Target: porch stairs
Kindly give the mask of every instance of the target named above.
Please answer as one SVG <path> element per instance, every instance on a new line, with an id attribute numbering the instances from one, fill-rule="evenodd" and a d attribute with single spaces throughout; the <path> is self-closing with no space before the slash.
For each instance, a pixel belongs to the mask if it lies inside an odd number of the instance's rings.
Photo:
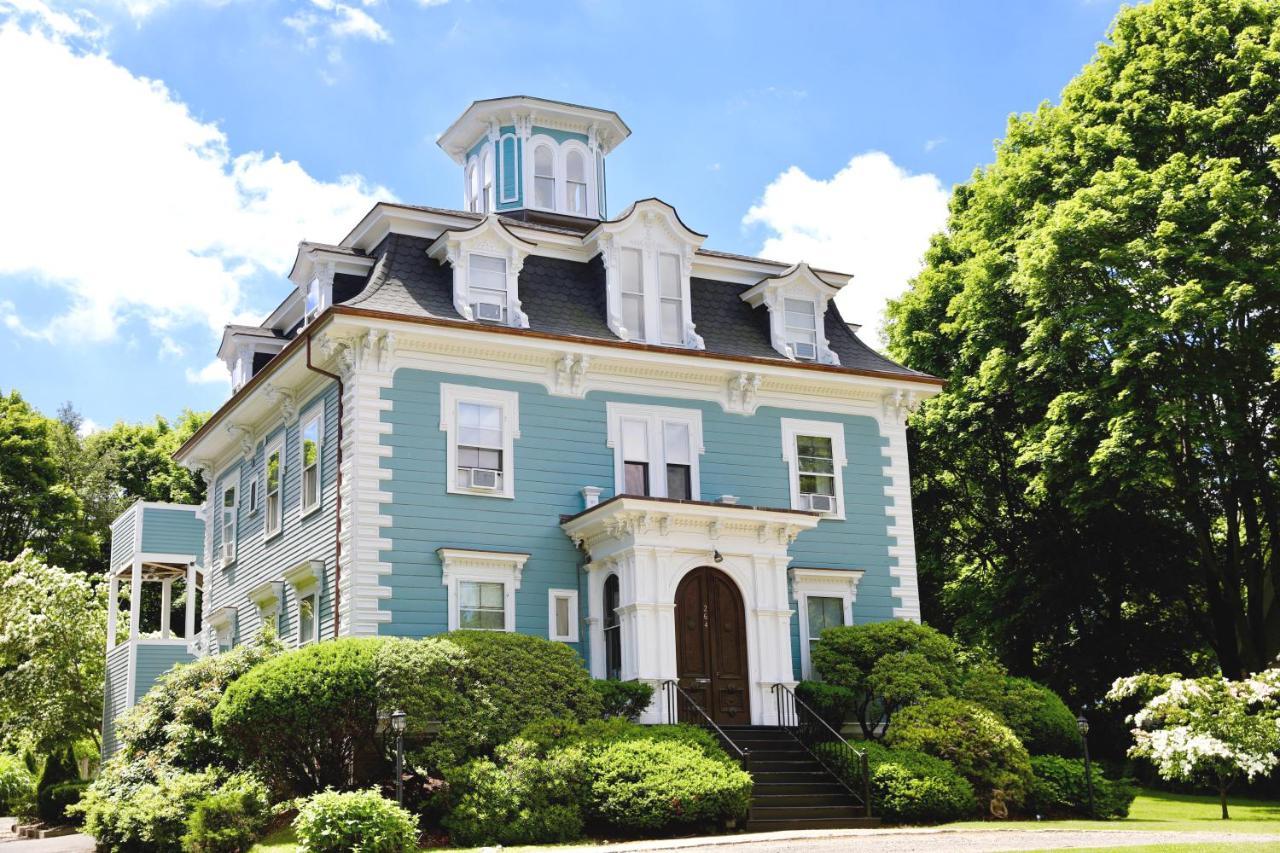
<path id="1" fill-rule="evenodd" d="M 880 825 L 880 818 L 866 817 L 866 810 L 836 778 L 817 761 L 788 730 L 764 726 L 724 726 L 723 731 L 737 746 L 750 752 L 750 772 L 754 781 L 750 818 L 746 828 L 750 832 L 838 828 L 874 828 Z"/>

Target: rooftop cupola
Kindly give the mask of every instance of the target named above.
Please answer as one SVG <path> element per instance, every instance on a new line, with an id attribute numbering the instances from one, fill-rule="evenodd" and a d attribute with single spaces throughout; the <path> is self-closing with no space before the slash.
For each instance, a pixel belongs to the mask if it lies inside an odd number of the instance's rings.
<path id="1" fill-rule="evenodd" d="M 615 112 L 525 96 L 512 96 L 474 102 L 440 137 L 437 144 L 463 169 L 465 210 L 481 213 L 546 214 L 598 219 L 606 218 L 605 157 L 630 134 L 630 130 Z"/>

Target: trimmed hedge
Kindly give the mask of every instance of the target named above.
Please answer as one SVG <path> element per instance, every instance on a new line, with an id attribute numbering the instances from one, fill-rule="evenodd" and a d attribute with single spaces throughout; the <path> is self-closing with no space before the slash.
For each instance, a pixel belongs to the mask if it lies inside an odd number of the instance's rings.
<path id="1" fill-rule="evenodd" d="M 966 676 L 959 691 L 959 697 L 974 702 L 998 714 L 1015 733 L 1032 755 L 1048 754 L 1072 757 L 1081 754 L 1081 742 L 1074 714 L 1053 690 L 1029 679 L 1005 675 L 998 667 L 983 666 L 974 668 Z"/>
<path id="2" fill-rule="evenodd" d="M 122 745 L 120 755 L 129 760 L 158 761 L 179 769 L 197 771 L 213 765 L 234 769 L 230 749 L 216 734 L 212 722 L 212 713 L 229 685 L 258 664 L 281 653 L 284 648 L 271 634 L 259 635 L 254 645 L 240 645 L 226 652 L 199 658 L 192 662 L 177 665 L 159 678 L 154 686 L 130 709 L 115 721 L 117 736 Z"/>
<path id="3" fill-rule="evenodd" d="M 873 811 L 877 817 L 892 823 L 932 823 L 953 821 L 978 814 L 978 804 L 971 784 L 947 762 L 918 751 L 889 748 L 875 742 L 862 742 L 856 746 L 867 753 Z M 845 780 L 854 790 L 861 791 L 861 778 L 850 778 Z M 821 744 L 816 748 L 819 754 L 837 749 L 834 744 Z"/>
<path id="4" fill-rule="evenodd" d="M 824 682 L 812 681 L 802 681 L 797 686 L 795 692 L 797 698 L 807 705 L 821 718 L 835 730 L 839 732 L 844 723 L 854 715 L 858 698 L 856 693 L 848 688 Z"/>
<path id="5" fill-rule="evenodd" d="M 266 787 L 253 777 L 241 776 L 224 785 L 219 791 L 198 801 L 187 821 L 187 832 L 183 839 L 184 850 L 188 853 L 241 853 L 250 849 L 265 829 L 270 819 L 270 804 Z"/>
<path id="6" fill-rule="evenodd" d="M 418 829 L 413 817 L 393 802 L 371 790 L 351 792 L 327 791 L 313 795 L 302 804 L 293 823 L 300 853 L 406 853 L 417 850 Z"/>
<path id="7" fill-rule="evenodd" d="M 654 690 L 652 686 L 644 682 L 636 681 L 594 680 L 591 685 L 600 699 L 602 715 L 607 718 L 618 718 L 633 721 L 648 708 L 652 701 Z"/>
<path id="8" fill-rule="evenodd" d="M 381 641 L 374 639 L 344 639 L 318 643 L 264 661 L 231 684 L 211 714 L 215 732 L 244 762 L 285 791 L 301 794 L 349 784 L 351 766 L 364 767 L 366 762 L 376 761 L 377 693 L 377 649 Z"/>
<path id="9" fill-rule="evenodd" d="M 951 698 L 936 698 L 908 707 L 899 713 L 886 739 L 888 745 L 922 752 L 947 761 L 972 784 L 979 796 L 985 800 L 997 790 L 1002 791 L 1004 800 L 1013 805 L 1020 804 L 1028 792 L 1032 779 L 1029 756 L 1015 734 L 993 713 L 974 703 Z"/>
<path id="10" fill-rule="evenodd" d="M 36 812 L 41 821 L 54 826 L 66 824 L 79 825 L 83 818 L 76 812 L 69 813 L 68 809 L 79 802 L 90 783 L 87 779 L 54 783 L 37 791 L 37 803 Z"/>
<path id="11" fill-rule="evenodd" d="M 459 646 L 444 638 L 427 638 L 422 640 L 388 639 L 379 641 L 374 653 L 377 690 L 376 704 L 381 715 L 397 710 L 405 711 L 407 724 L 405 739 L 408 766 L 434 772 L 462 761 L 490 745 L 486 734 L 474 724 L 472 710 L 484 693 L 484 686 L 476 682 L 469 674 L 467 653 Z"/>
<path id="12" fill-rule="evenodd" d="M 1098 818 L 1123 818 L 1127 816 L 1129 808 L 1137 793 L 1137 788 L 1127 780 L 1114 781 L 1107 779 L 1096 765 L 1091 767 L 1094 793 L 1094 808 L 1091 814 L 1089 809 L 1088 788 L 1083 760 L 1053 756 L 1032 756 L 1031 765 L 1035 776 L 1026 807 L 1040 815 L 1058 816 L 1077 815 Z"/>

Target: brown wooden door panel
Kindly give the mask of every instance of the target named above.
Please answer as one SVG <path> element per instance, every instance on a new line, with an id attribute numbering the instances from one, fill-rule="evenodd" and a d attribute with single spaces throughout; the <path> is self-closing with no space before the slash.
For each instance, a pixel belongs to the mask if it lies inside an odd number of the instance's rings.
<path id="1" fill-rule="evenodd" d="M 700 567 L 687 574 L 677 589 L 675 603 L 678 678 L 680 686 L 719 724 L 744 724 L 749 722 L 745 612 L 736 585 L 722 572 L 711 567 Z"/>

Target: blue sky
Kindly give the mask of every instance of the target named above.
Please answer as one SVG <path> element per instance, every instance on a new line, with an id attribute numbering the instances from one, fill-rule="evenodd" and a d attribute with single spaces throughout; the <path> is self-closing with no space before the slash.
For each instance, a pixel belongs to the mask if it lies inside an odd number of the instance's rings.
<path id="1" fill-rule="evenodd" d="M 874 343 L 884 299 L 902 290 L 930 233 L 941 227 L 948 190 L 989 159 L 1009 115 L 1052 99 L 1090 57 L 1120 4 L 1111 0 L 1014 2 L 674 3 L 371 0 L 186 0 L 0 0 L 0 353 L 0 389 L 16 388 L 47 413 L 69 399 L 95 425 L 217 406 L 228 395 L 225 373 L 213 360 L 223 322 L 260 320 L 287 292 L 286 274 L 298 239 L 337 241 L 377 197 L 457 208 L 462 188 L 457 168 L 435 145 L 435 138 L 474 99 L 522 93 L 615 109 L 634 133 L 609 159 L 609 202 L 613 214 L 637 197 L 660 196 L 719 249 L 822 264 L 855 273 L 840 306 Z"/>

